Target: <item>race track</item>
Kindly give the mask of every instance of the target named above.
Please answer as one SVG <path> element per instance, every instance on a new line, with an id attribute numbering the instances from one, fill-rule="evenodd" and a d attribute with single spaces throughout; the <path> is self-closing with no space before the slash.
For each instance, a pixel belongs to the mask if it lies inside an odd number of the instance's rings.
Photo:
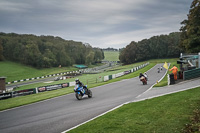
<path id="1" fill-rule="evenodd" d="M 77 125 L 90 119 L 111 109 L 121 104 L 125 103 L 129 101 L 133 101 L 136 97 L 140 95 L 150 88 L 157 81 L 165 74 L 165 69 L 160 72 L 162 73 L 157 73 L 157 68 L 162 64 L 158 64 L 150 70 L 147 73 L 149 77 L 148 85 L 144 85 L 140 82 L 138 77 L 117 82 L 105 85 L 99 87 L 91 88 L 94 97 L 90 99 L 86 97 L 81 100 L 80 101 L 76 99 L 74 94 L 70 94 L 48 100 L 17 108 L 5 111 L 0 111 L 0 133 L 59 133 Z"/>

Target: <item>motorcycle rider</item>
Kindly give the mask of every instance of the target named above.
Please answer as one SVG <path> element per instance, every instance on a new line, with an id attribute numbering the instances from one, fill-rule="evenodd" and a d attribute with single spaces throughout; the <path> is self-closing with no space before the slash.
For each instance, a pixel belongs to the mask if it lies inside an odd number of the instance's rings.
<path id="1" fill-rule="evenodd" d="M 144 83 L 142 80 L 143 78 L 144 80 L 146 83 L 145 84 L 147 84 L 147 79 L 141 72 L 139 76 L 140 81 L 142 81 L 144 85 Z"/>
<path id="2" fill-rule="evenodd" d="M 158 67 L 158 73 L 160 73 L 160 67 Z"/>
<path id="3" fill-rule="evenodd" d="M 76 79 L 75 81 L 76 85 L 80 85 L 79 86 L 84 88 L 86 92 L 88 92 L 88 88 L 86 86 L 85 87 L 83 83 L 78 80 L 80 79 Z"/>
<path id="4" fill-rule="evenodd" d="M 143 77 L 144 75 L 141 73 L 140 72 L 139 78 Z"/>
<path id="5" fill-rule="evenodd" d="M 145 77 L 146 81 L 147 81 L 147 77 L 148 77 L 145 71 L 145 74 L 140 73 L 139 78 L 140 79 L 142 78 L 140 77 Z"/>

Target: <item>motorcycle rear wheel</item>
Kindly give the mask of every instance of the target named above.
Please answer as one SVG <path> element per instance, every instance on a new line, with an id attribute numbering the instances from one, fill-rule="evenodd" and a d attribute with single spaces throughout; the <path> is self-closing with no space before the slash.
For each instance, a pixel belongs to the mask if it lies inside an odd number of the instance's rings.
<path id="1" fill-rule="evenodd" d="M 78 100 L 81 100 L 82 99 L 82 95 L 77 93 L 75 95 Z"/>

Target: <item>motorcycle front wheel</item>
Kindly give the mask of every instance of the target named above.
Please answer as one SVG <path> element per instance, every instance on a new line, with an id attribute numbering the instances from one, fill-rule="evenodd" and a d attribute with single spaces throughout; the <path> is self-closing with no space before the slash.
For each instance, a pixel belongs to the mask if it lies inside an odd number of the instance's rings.
<path id="1" fill-rule="evenodd" d="M 92 91 L 90 90 L 88 90 L 88 97 L 91 98 L 92 98 Z"/>
<path id="2" fill-rule="evenodd" d="M 82 95 L 77 93 L 75 95 L 78 100 L 81 100 L 82 99 Z"/>

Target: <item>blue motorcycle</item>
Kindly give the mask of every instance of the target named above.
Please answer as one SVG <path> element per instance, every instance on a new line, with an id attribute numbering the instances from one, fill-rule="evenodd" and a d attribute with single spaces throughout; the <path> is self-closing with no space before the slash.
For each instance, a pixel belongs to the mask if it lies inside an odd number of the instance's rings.
<path id="1" fill-rule="evenodd" d="M 92 96 L 92 91 L 88 89 L 87 90 L 87 85 L 83 87 L 80 87 L 77 83 L 77 86 L 76 84 L 74 90 L 76 98 L 79 100 L 81 100 L 84 95 L 88 95 L 88 98 L 91 98 Z"/>

